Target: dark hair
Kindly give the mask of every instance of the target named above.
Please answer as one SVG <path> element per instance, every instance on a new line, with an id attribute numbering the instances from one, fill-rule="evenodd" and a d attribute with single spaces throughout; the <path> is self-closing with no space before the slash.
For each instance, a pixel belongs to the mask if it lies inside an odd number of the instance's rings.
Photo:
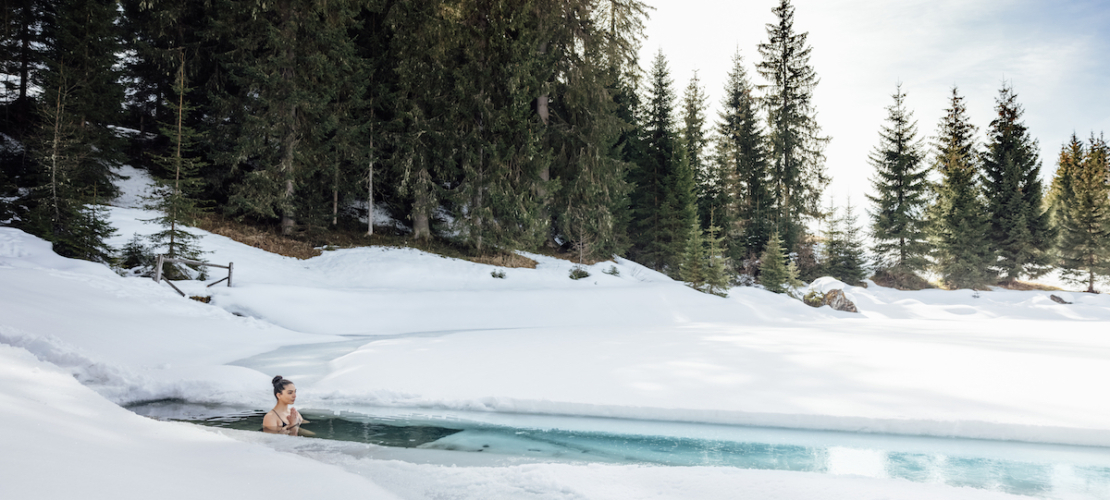
<path id="1" fill-rule="evenodd" d="M 274 391 L 275 399 L 277 395 L 283 392 L 286 386 L 293 385 L 293 382 L 287 379 L 284 379 L 282 376 L 278 375 L 272 379 L 272 383 Z"/>

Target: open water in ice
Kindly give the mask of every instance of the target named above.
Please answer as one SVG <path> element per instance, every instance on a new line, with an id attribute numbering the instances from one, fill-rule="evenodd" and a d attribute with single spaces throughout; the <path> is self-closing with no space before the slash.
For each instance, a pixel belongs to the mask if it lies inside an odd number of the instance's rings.
<path id="1" fill-rule="evenodd" d="M 970 487 L 1045 498 L 1110 499 L 1110 449 L 1104 448 L 977 440 L 780 429 L 737 426 L 595 418 L 539 416 L 365 407 L 352 411 L 301 410 L 317 438 L 368 443 L 374 445 L 530 458 L 536 460 L 675 466 L 719 466 L 867 476 Z M 258 431 L 265 411 L 167 400 L 131 406 L 131 411 L 154 418 L 188 421 L 203 425 Z"/>

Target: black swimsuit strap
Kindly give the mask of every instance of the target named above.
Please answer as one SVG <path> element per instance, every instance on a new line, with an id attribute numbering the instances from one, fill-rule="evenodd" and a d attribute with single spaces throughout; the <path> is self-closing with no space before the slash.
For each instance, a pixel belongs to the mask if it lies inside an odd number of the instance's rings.
<path id="1" fill-rule="evenodd" d="M 283 427 L 283 428 L 287 426 L 287 423 L 283 420 L 282 420 L 280 416 L 276 411 L 277 410 L 271 410 L 279 420 L 282 424 L 281 427 Z"/>

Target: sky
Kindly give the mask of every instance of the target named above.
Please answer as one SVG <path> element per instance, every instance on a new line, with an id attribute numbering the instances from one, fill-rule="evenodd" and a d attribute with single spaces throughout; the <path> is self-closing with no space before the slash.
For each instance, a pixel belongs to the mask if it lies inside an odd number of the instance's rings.
<path id="1" fill-rule="evenodd" d="M 1075 131 L 1082 139 L 1110 128 L 1110 2 L 1089 0 L 887 0 L 794 0 L 796 32 L 807 32 L 812 51 L 811 62 L 821 81 L 813 92 L 818 124 L 832 140 L 826 148 L 827 172 L 833 179 L 825 193 L 841 206 L 849 195 L 855 207 L 867 207 L 864 195 L 871 192 L 868 155 L 879 142 L 879 132 L 899 81 L 906 96 L 906 105 L 917 121 L 919 138 L 931 139 L 955 85 L 965 98 L 971 120 L 979 128 L 978 137 L 981 142 L 994 115 L 995 100 L 1004 81 L 1012 85 L 1025 112 L 1024 121 L 1041 146 L 1042 176 L 1049 183 L 1062 145 Z M 648 21 L 640 56 L 645 72 L 660 49 L 668 60 L 676 93 L 681 96 L 695 70 L 709 97 L 708 122 L 715 123 L 733 55 L 739 50 L 754 84 L 764 83 L 755 71 L 758 44 L 766 40 L 765 24 L 777 21 L 771 10 L 779 0 L 647 0 L 655 8 Z"/>

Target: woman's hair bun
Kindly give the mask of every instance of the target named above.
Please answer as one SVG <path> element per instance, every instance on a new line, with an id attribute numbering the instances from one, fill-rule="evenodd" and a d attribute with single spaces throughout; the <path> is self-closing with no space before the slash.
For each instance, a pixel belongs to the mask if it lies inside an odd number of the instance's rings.
<path id="1" fill-rule="evenodd" d="M 280 382 L 282 381 L 283 377 L 279 375 L 276 375 L 272 380 L 272 385 L 276 385 Z"/>

